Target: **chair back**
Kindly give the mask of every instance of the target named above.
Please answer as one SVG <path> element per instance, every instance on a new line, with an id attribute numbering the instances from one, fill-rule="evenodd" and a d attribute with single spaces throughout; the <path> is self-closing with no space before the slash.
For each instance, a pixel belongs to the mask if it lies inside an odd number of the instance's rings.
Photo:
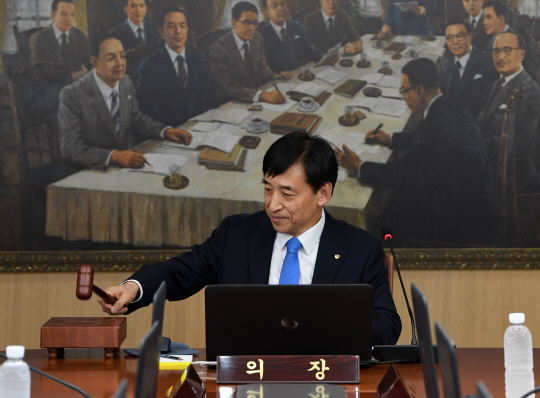
<path id="1" fill-rule="evenodd" d="M 31 60 L 30 41 L 30 36 L 42 30 L 44 27 L 39 27 L 26 30 L 19 32 L 17 27 L 15 24 L 13 27 L 18 52 L 18 56 L 20 65 L 20 70 L 26 70 L 31 68 L 32 64 Z"/>

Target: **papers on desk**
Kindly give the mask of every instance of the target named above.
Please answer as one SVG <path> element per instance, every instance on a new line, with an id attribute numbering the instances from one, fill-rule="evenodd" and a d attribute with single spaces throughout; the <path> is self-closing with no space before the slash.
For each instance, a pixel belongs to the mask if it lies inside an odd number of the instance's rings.
<path id="1" fill-rule="evenodd" d="M 149 164 L 145 164 L 143 168 L 135 169 L 123 169 L 135 172 L 141 172 L 157 174 L 164 175 L 169 175 L 169 167 L 172 165 L 178 165 L 181 167 L 185 164 L 188 159 L 186 156 L 180 155 L 163 154 L 151 153 L 145 153 L 144 156 Z"/>
<path id="2" fill-rule="evenodd" d="M 337 183 L 338 182 L 344 182 L 346 179 L 349 173 L 347 169 L 345 169 L 340 166 L 338 169 Z"/>
<path id="3" fill-rule="evenodd" d="M 294 83 L 276 83 L 276 85 L 280 92 L 285 93 L 292 91 L 297 87 L 300 86 Z"/>
<path id="4" fill-rule="evenodd" d="M 414 44 L 418 39 L 418 37 L 416 36 L 396 36 L 394 40 L 394 41 L 403 43 L 408 44 Z M 405 3 L 403 4 L 407 4 L 409 3 Z M 416 3 L 415 1 L 414 3 Z"/>
<path id="5" fill-rule="evenodd" d="M 254 104 L 261 105 L 263 109 L 267 110 L 272 111 L 283 113 L 290 109 L 292 106 L 296 104 L 296 101 L 291 100 L 290 98 L 286 98 L 285 102 L 281 104 L 274 104 L 263 102 L 259 102 Z"/>
<path id="6" fill-rule="evenodd" d="M 375 154 L 379 149 L 381 145 L 371 145 L 365 144 L 364 135 L 359 133 L 347 132 L 338 127 L 333 128 L 321 134 L 321 137 L 340 150 L 343 151 L 343 145 L 345 145 L 358 155 L 364 153 Z"/>
<path id="7" fill-rule="evenodd" d="M 416 1 L 413 1 L 409 2 L 397 2 L 393 4 L 400 9 L 403 12 L 411 11 L 413 8 L 418 6 L 418 2 Z"/>
<path id="8" fill-rule="evenodd" d="M 160 143 L 160 146 L 167 147 L 173 147 L 189 149 L 195 149 L 202 146 L 207 146 L 215 148 L 230 154 L 239 140 L 239 137 L 235 135 L 222 132 L 214 132 L 204 133 L 192 131 L 191 133 L 193 138 L 189 145 L 186 145 L 170 141 L 164 141 Z"/>
<path id="9" fill-rule="evenodd" d="M 236 109 L 212 109 L 205 112 L 190 119 L 190 121 L 217 122 L 229 123 L 232 124 L 239 125 L 249 117 L 252 116 L 250 112 L 246 110 Z"/>
<path id="10" fill-rule="evenodd" d="M 421 53 L 423 57 L 431 56 L 435 56 L 440 57 L 444 55 L 445 49 L 443 46 L 435 46 L 433 47 L 429 46 L 425 46 Z"/>
<path id="11" fill-rule="evenodd" d="M 305 96 L 317 97 L 323 92 L 325 91 L 327 87 L 325 86 L 314 83 L 309 82 L 305 82 L 298 85 L 294 86 L 290 91 L 301 93 L 307 95 Z"/>
<path id="12" fill-rule="evenodd" d="M 350 106 L 364 108 L 373 113 L 381 114 L 389 116 L 397 117 L 401 117 L 407 109 L 406 102 L 397 100 L 384 98 L 376 98 L 360 96 L 354 99 L 347 104 Z"/>
<path id="13" fill-rule="evenodd" d="M 397 89 L 399 89 L 401 85 L 401 77 L 387 75 L 380 73 L 370 73 L 372 74 L 367 74 L 363 76 L 363 80 L 366 80 L 368 84 L 372 84 L 377 85 L 383 87 L 387 87 Z"/>
<path id="14" fill-rule="evenodd" d="M 329 49 L 328 51 L 321 59 L 318 63 L 313 66 L 317 67 L 322 66 L 326 64 L 330 61 L 334 59 L 339 55 L 340 45 L 341 44 L 337 44 L 337 45 Z"/>
<path id="15" fill-rule="evenodd" d="M 193 360 L 193 355 L 167 355 L 167 357 L 160 356 L 159 365 L 159 370 L 182 370 L 186 369 L 190 365 Z"/>
<path id="16" fill-rule="evenodd" d="M 207 132 L 216 131 L 221 125 L 221 123 L 217 122 L 199 122 L 189 129 L 190 131 Z"/>
<path id="17" fill-rule="evenodd" d="M 316 73 L 315 72 L 315 76 L 319 79 L 324 81 L 330 84 L 334 85 L 340 82 L 349 76 L 345 73 L 339 71 L 330 67 L 328 68 L 323 70 Z"/>

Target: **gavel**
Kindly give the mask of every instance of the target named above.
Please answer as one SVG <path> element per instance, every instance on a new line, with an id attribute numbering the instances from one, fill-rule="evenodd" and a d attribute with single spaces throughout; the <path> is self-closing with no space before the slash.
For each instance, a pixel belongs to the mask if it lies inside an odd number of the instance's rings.
<path id="1" fill-rule="evenodd" d="M 93 284 L 94 274 L 94 270 L 92 266 L 88 265 L 81 265 L 78 270 L 76 293 L 77 298 L 81 300 L 87 300 L 91 298 L 93 292 L 97 295 L 107 303 L 112 305 L 116 302 L 116 298 L 108 294 L 100 288 Z"/>

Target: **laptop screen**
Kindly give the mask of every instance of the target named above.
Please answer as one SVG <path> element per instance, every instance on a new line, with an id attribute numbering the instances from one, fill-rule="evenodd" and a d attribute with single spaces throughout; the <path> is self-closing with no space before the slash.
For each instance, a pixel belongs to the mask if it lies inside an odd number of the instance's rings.
<path id="1" fill-rule="evenodd" d="M 437 341 L 437 345 L 439 353 L 439 363 L 441 374 L 443 389 L 445 398 L 461 398 L 460 384 L 455 351 L 455 344 L 448 334 L 446 332 L 439 322 L 435 322 L 435 326 Z"/>
<path id="2" fill-rule="evenodd" d="M 140 354 L 138 363 L 136 383 L 135 398 L 155 398 L 157 393 L 159 366 L 161 335 L 160 333 L 161 327 L 160 323 L 156 321 L 147 333 L 141 340 L 140 345 Z"/>
<path id="3" fill-rule="evenodd" d="M 353 285 L 211 285 L 206 288 L 206 347 L 208 360 L 215 360 L 217 355 L 360 355 L 361 360 L 371 360 L 373 316 L 373 287 L 365 284 Z"/>

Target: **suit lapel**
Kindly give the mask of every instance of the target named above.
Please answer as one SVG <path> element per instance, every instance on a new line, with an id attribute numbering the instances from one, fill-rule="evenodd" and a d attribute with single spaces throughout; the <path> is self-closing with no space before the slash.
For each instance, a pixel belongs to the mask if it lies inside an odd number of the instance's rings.
<path id="1" fill-rule="evenodd" d="M 129 133 L 129 121 L 130 117 L 129 113 L 131 100 L 131 95 L 128 95 L 128 86 L 125 76 L 120 81 L 119 90 L 120 112 L 120 128 L 118 132 L 114 129 L 113 130 L 116 137 L 120 144 L 123 140 L 124 136 Z"/>
<path id="2" fill-rule="evenodd" d="M 333 218 L 326 212 L 325 226 L 321 235 L 313 277 L 312 284 L 329 284 L 333 283 L 348 253 L 345 238 L 341 230 Z"/>
<path id="3" fill-rule="evenodd" d="M 86 76 L 88 77 L 88 91 L 90 94 L 89 106 L 93 108 L 95 113 L 102 121 L 111 135 L 112 135 L 116 138 L 118 138 L 115 130 L 113 124 L 110 111 L 107 106 L 102 94 L 97 85 L 94 78 L 93 72 L 89 72 Z"/>
<path id="4" fill-rule="evenodd" d="M 499 109 L 501 105 L 505 104 L 509 96 L 516 88 L 516 87 L 522 83 L 525 77 L 525 69 L 521 73 L 504 86 L 502 88 L 496 96 L 492 98 L 493 90 L 490 95 L 490 99 L 488 100 L 487 104 L 486 112 L 484 116 L 484 121 L 488 120 L 492 115 L 495 112 Z"/>
<path id="5" fill-rule="evenodd" d="M 460 80 L 459 93 L 463 92 L 470 83 L 473 80 L 477 70 L 476 65 L 480 61 L 480 57 L 475 49 L 476 48 L 472 48 L 470 57 L 465 68 L 463 75 Z"/>
<path id="6" fill-rule="evenodd" d="M 252 284 L 268 284 L 273 247 L 276 233 L 267 215 L 263 213 L 257 223 L 258 228 L 250 235 L 249 242 L 249 252 L 251 280 Z"/>
<path id="7" fill-rule="evenodd" d="M 243 58 L 242 57 L 234 39 L 232 29 L 228 34 L 226 47 L 231 51 L 232 63 L 237 67 L 239 66 L 242 71 L 244 75 L 249 73 L 246 66 Z"/>

